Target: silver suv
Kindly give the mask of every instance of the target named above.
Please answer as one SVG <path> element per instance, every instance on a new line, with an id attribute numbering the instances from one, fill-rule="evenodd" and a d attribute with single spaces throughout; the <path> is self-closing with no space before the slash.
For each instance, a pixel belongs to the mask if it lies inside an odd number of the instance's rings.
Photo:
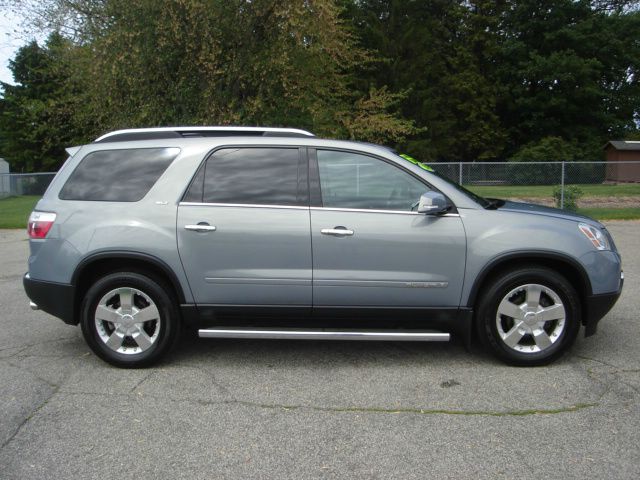
<path id="1" fill-rule="evenodd" d="M 320 139 L 303 130 L 227 127 L 186 127 L 115 131 L 83 146 L 74 148 L 29 219 L 30 259 L 23 285 L 33 305 L 71 325 L 80 324 L 88 345 L 101 359 L 121 367 L 143 367 L 160 359 L 175 343 L 182 328 L 196 329 L 201 337 L 424 341 L 447 341 L 451 334 L 460 336 L 467 346 L 476 337 L 503 361 L 517 365 L 542 365 L 557 359 L 574 341 L 582 324 L 589 336 L 620 295 L 623 283 L 620 257 L 609 233 L 599 222 L 576 214 L 540 206 L 479 197 L 434 172 L 429 166 L 384 147 L 363 143 Z"/>

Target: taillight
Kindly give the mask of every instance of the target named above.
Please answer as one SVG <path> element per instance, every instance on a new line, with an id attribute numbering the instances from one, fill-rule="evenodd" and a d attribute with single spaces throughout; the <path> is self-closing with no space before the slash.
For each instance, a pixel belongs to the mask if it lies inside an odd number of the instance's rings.
<path id="1" fill-rule="evenodd" d="M 56 219 L 56 213 L 33 211 L 29 217 L 28 226 L 28 234 L 31 239 L 41 239 L 45 238 Z"/>

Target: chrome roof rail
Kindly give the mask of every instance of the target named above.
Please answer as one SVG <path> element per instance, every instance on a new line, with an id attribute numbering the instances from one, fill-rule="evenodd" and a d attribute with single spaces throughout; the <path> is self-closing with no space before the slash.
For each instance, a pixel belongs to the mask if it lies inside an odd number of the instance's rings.
<path id="1" fill-rule="evenodd" d="M 118 130 L 102 135 L 93 142 L 98 143 L 174 138 L 205 137 L 240 136 L 268 136 L 291 137 L 313 137 L 313 134 L 305 130 L 289 128 L 257 127 L 227 126 L 195 126 L 191 127 L 187 126 L 169 127 L 142 128 Z"/>

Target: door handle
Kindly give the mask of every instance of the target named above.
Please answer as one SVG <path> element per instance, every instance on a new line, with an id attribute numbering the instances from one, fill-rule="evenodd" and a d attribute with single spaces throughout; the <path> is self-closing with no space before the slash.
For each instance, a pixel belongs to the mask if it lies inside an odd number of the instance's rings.
<path id="1" fill-rule="evenodd" d="M 334 227 L 336 228 L 331 228 L 321 229 L 321 234 L 341 237 L 348 236 L 353 236 L 355 232 L 344 227 Z"/>
<path id="2" fill-rule="evenodd" d="M 184 226 L 185 230 L 194 231 L 203 233 L 205 232 L 216 231 L 216 227 L 203 222 L 195 225 L 192 224 Z"/>

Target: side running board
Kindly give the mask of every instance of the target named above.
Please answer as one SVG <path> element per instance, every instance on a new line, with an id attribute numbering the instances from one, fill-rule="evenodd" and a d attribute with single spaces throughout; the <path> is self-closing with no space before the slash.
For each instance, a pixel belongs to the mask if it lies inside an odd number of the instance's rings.
<path id="1" fill-rule="evenodd" d="M 275 328 L 245 328 L 218 327 L 198 330 L 199 336 L 203 338 L 244 338 L 277 339 L 320 340 L 347 340 L 370 341 L 409 341 L 432 342 L 444 342 L 450 340 L 450 334 L 436 331 L 402 330 L 359 330 L 327 329 L 297 329 Z"/>

